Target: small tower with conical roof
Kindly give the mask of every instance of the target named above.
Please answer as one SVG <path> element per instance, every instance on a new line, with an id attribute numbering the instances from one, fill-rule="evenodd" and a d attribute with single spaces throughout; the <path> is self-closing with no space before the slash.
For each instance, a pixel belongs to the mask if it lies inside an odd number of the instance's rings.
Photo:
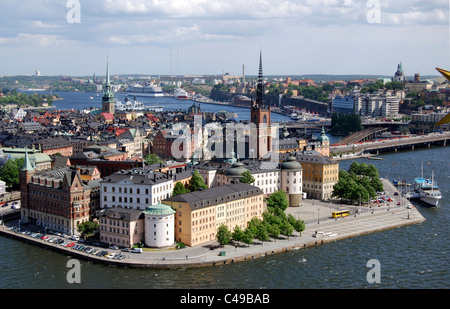
<path id="1" fill-rule="evenodd" d="M 107 113 L 114 114 L 114 107 L 115 103 L 114 96 L 113 92 L 111 88 L 109 73 L 109 62 L 107 59 L 106 77 L 106 81 L 105 88 L 103 92 L 102 101 L 102 112 Z"/>
<path id="2" fill-rule="evenodd" d="M 31 178 L 35 173 L 35 169 L 30 162 L 28 154 L 28 150 L 26 148 L 25 153 L 25 158 L 22 167 L 19 171 L 19 183 L 21 195 L 21 219 L 23 223 L 28 223 L 29 213 L 28 188 L 28 183 L 30 182 Z"/>

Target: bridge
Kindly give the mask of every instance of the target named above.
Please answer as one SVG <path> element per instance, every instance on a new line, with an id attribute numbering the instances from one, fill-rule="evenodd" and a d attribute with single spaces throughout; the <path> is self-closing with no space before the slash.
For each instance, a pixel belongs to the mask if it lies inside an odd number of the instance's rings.
<path id="1" fill-rule="evenodd" d="M 380 136 L 381 134 L 382 133 L 388 130 L 388 128 L 370 128 L 365 130 L 354 133 L 350 135 L 339 141 L 339 144 L 333 145 L 331 146 L 337 146 L 340 144 L 342 145 L 351 144 L 373 140 L 376 136 Z"/>
<path id="2" fill-rule="evenodd" d="M 392 151 L 396 152 L 403 149 L 414 149 L 417 147 L 430 147 L 433 145 L 439 145 L 446 146 L 448 141 L 450 138 L 450 132 L 445 132 L 443 133 L 434 133 L 426 135 L 410 136 L 406 137 L 398 136 L 400 137 L 382 139 L 366 142 L 362 142 L 344 145 L 334 146 L 330 147 L 330 154 L 339 155 L 347 153 L 363 154 L 369 152 L 374 153 L 378 153 L 382 151 Z"/>

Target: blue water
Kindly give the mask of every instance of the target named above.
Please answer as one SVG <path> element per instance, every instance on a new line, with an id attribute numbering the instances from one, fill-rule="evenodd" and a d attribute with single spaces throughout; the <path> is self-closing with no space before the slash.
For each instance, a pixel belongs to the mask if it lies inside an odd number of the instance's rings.
<path id="1" fill-rule="evenodd" d="M 73 109 L 80 110 L 93 107 L 101 109 L 101 100 L 102 94 L 94 93 L 61 92 L 60 92 L 53 92 L 65 100 L 58 100 L 53 102 L 53 106 L 58 109 Z M 194 102 L 190 100 L 178 100 L 171 97 L 159 97 L 155 98 L 149 97 L 137 97 L 136 100 L 143 102 L 145 106 L 163 106 L 165 111 L 169 111 L 182 110 L 187 111 L 188 108 L 194 104 Z M 203 103 L 195 103 L 200 106 L 202 112 L 217 112 L 222 111 L 238 113 L 238 121 L 246 121 L 250 120 L 250 108 Z M 291 121 L 290 117 L 282 115 L 276 113 L 272 113 L 272 122 L 282 122 Z M 114 97 L 118 100 L 123 100 L 126 96 L 126 94 L 116 93 Z M 89 99 L 92 95 L 93 99 Z"/>
<path id="2" fill-rule="evenodd" d="M 66 278 L 68 270 L 66 265 L 69 257 L 6 238 L 0 236 L 0 288 L 72 288 L 93 289 L 104 288 L 139 289 L 143 288 L 158 289 L 352 289 L 444 289 L 450 286 L 449 266 L 450 262 L 449 228 L 450 216 L 449 210 L 450 204 L 450 147 L 437 147 L 435 148 L 382 154 L 383 160 L 378 161 L 362 159 L 356 161 L 376 165 L 381 177 L 392 179 L 404 179 L 410 182 L 421 173 L 421 164 L 424 163 L 424 176 L 431 177 L 432 171 L 443 195 L 440 205 L 436 208 L 430 208 L 419 202 L 413 203 L 427 220 L 422 223 L 352 238 L 319 246 L 284 253 L 244 262 L 207 268 L 172 270 L 124 269 L 82 262 L 81 284 L 68 284 Z M 379 260 L 381 267 L 381 283 L 368 283 L 366 277 L 368 271 L 367 262 L 371 259 Z M 339 161 L 341 169 L 347 170 L 352 161 Z M 204 108 L 223 110 L 222 106 L 215 107 L 206 103 Z M 245 112 L 233 107 L 240 117 L 245 117 Z M 154 99 L 168 104 L 172 104 L 170 99 Z M 69 100 L 54 104 L 62 108 Z M 349 299 L 336 299 L 337 302 L 352 301 Z M 178 105 L 185 104 L 189 106 L 190 102 L 177 102 Z"/>

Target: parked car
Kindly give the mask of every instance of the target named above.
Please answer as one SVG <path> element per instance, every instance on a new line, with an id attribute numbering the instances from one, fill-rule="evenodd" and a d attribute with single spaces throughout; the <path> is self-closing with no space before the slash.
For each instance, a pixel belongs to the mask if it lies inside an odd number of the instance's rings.
<path id="1" fill-rule="evenodd" d="M 134 248 L 134 250 L 133 248 L 131 252 L 134 253 L 142 253 L 142 248 Z"/>

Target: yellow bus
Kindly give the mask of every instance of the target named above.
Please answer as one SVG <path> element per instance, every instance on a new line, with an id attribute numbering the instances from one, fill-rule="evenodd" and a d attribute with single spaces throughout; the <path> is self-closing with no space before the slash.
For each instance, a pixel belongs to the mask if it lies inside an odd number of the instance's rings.
<path id="1" fill-rule="evenodd" d="M 332 212 L 332 218 L 346 217 L 350 215 L 350 210 L 342 210 L 340 211 L 336 211 Z"/>

